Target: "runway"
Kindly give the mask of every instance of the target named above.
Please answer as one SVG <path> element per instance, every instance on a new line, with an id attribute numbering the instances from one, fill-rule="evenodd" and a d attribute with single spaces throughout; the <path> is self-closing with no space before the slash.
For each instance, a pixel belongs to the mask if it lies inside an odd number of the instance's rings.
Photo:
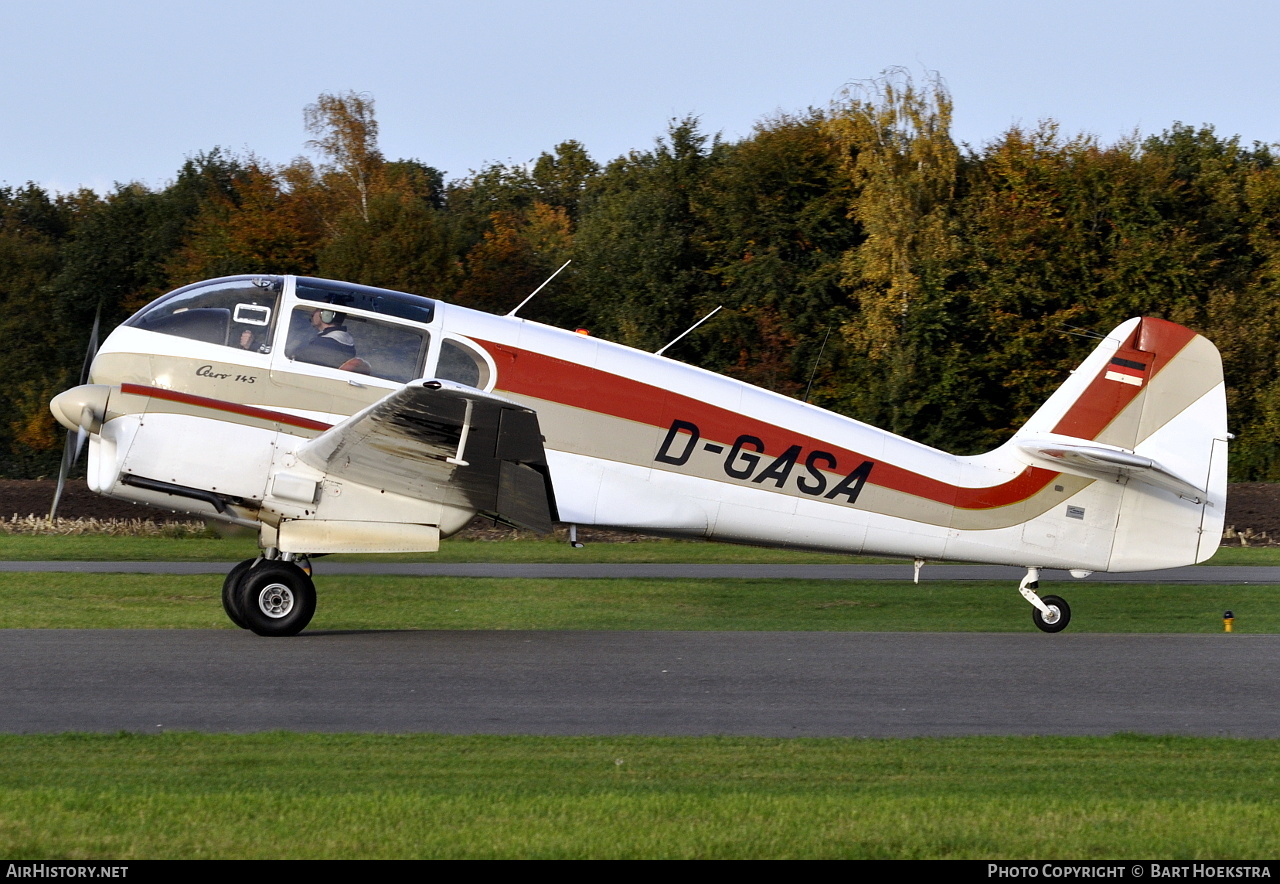
<path id="1" fill-rule="evenodd" d="M 0 630 L 0 731 L 11 733 L 208 731 L 412 732 L 514 734 L 846 736 L 869 737 L 1137 733 L 1280 738 L 1280 704 L 1275 703 L 1280 635 L 961 634 L 768 632 L 430 631 L 313 632 L 282 641 L 230 630 Z"/>

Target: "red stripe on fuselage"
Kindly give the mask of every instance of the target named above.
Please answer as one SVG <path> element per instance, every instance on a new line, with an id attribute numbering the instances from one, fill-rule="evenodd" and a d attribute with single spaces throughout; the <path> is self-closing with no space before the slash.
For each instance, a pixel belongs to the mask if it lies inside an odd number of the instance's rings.
<path id="1" fill-rule="evenodd" d="M 171 401 L 188 405 L 220 411 L 271 422 L 322 432 L 331 428 L 331 424 L 272 410 L 155 387 L 126 383 L 120 386 L 123 393 Z"/>
<path id="2" fill-rule="evenodd" d="M 714 440 L 728 448 L 741 434 L 761 438 L 767 455 L 780 456 L 791 444 L 828 452 L 838 459 L 839 467 L 829 472 L 848 472 L 866 460 L 876 461 L 868 483 L 964 509 L 988 509 L 1017 503 L 1042 490 L 1059 472 L 1030 466 L 1004 484 L 977 488 L 958 486 L 889 463 L 686 396 L 583 365 L 531 351 L 480 340 L 498 365 L 499 390 L 574 407 L 666 429 L 676 419 L 696 422 L 703 440 Z M 1141 390 L 1133 386 L 1105 382 L 1106 364 L 1055 427 L 1054 432 L 1093 440 Z M 1115 355 L 1147 361 L 1151 378 L 1194 337 L 1196 333 L 1162 320 L 1145 319 Z"/>

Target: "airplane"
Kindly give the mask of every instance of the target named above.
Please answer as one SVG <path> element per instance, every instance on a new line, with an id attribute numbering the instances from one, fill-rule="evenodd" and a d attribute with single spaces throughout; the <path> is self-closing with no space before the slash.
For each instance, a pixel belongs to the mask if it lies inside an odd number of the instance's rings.
<path id="1" fill-rule="evenodd" d="M 431 552 L 478 514 L 543 533 L 556 523 L 843 554 L 874 554 L 915 560 L 917 581 L 925 560 L 1015 565 L 1027 570 L 1019 586 L 1039 630 L 1064 630 L 1072 615 L 1065 599 L 1037 593 L 1041 569 L 1067 569 L 1075 576 L 1198 564 L 1217 550 L 1224 517 L 1228 435 L 1222 366 L 1217 349 L 1204 336 L 1160 318 L 1133 318 L 1113 330 L 1007 442 L 977 457 L 948 454 L 832 412 L 673 359 L 507 314 L 498 316 L 415 295 L 332 280 L 286 275 L 242 275 L 194 283 L 158 298 L 115 329 L 89 358 L 81 384 L 54 397 L 50 410 L 67 430 L 69 451 L 89 442 L 88 485 L 100 494 L 254 528 L 262 553 L 231 568 L 222 588 L 223 609 L 235 624 L 264 636 L 292 636 L 307 627 L 317 606 L 309 559 L 331 553 Z"/>

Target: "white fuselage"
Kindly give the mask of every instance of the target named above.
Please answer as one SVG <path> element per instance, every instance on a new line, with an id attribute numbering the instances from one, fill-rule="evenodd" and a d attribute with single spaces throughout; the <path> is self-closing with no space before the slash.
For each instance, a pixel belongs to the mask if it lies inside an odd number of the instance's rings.
<path id="1" fill-rule="evenodd" d="M 1220 376 L 1191 383 L 1198 361 L 1173 358 L 1132 398 L 1103 403 L 1116 413 L 1098 420 L 1097 439 L 1120 450 L 1142 452 L 1158 444 L 1164 459 L 1183 457 L 1205 495 L 1200 499 L 1066 469 L 1025 453 L 1012 443 L 974 458 L 951 455 L 816 407 L 660 356 L 539 324 L 438 303 L 428 323 L 348 307 L 351 324 L 377 325 L 383 341 L 401 328 L 422 333 L 414 377 L 446 376 L 446 356 L 469 354 L 476 386 L 537 412 L 560 522 L 631 529 L 654 534 L 827 551 L 1096 570 L 1124 570 L 1190 563 L 1206 556 L 1202 535 L 1221 531 L 1225 454 L 1213 461 L 1212 441 L 1225 433 Z M 272 320 L 253 351 L 124 325 L 107 338 L 92 368 L 92 382 L 121 388 L 91 444 L 90 486 L 102 493 L 250 524 L 312 519 L 436 525 L 443 536 L 459 529 L 471 515 L 464 503 L 420 500 L 395 487 L 369 487 L 323 475 L 297 493 L 297 447 L 405 384 L 403 376 L 387 377 L 365 374 L 293 360 L 286 338 L 302 324 Z M 1096 410 L 1104 363 L 1123 341 L 1099 350 L 1039 412 L 1026 432 L 1052 433 L 1086 421 L 1080 401 Z M 130 473 L 219 496 L 225 507 L 123 482 Z M 286 276 L 274 315 L 289 318 L 305 305 Z M 1206 425 L 1210 449 L 1184 454 L 1180 438 L 1195 425 Z M 1134 418 L 1132 437 L 1110 439 L 1136 410 L 1146 416 L 1159 389 L 1162 419 Z"/>

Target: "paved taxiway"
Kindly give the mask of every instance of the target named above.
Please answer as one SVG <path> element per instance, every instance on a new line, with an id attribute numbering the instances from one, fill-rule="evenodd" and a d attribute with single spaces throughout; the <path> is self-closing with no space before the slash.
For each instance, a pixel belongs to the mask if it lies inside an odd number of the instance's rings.
<path id="1" fill-rule="evenodd" d="M 776 632 L 422 631 L 312 632 L 290 639 L 265 639 L 234 630 L 0 630 L 0 732 L 199 730 L 208 732 L 317 731 L 561 734 L 929 736 L 983 734 L 1107 734 L 1119 732 L 1280 737 L 1280 703 L 1275 702 L 1280 663 L 1280 635 L 923 634 Z"/>

